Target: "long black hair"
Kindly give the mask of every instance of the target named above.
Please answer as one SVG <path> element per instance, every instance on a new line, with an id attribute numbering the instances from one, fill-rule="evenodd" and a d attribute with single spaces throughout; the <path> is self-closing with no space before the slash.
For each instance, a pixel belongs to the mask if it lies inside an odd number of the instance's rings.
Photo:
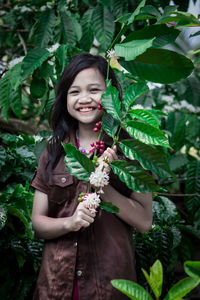
<path id="1" fill-rule="evenodd" d="M 69 131 L 72 126 L 77 128 L 77 120 L 72 117 L 68 112 L 67 107 L 67 94 L 69 89 L 78 73 L 83 70 L 92 67 L 97 68 L 102 75 L 106 81 L 107 75 L 108 62 L 102 56 L 98 55 L 94 55 L 87 53 L 80 53 L 73 57 L 71 61 L 68 65 L 63 72 L 56 89 L 56 99 L 51 109 L 49 119 L 50 125 L 53 131 L 52 137 L 49 141 L 47 147 L 48 154 L 49 160 L 47 166 L 47 171 L 46 175 L 51 178 L 52 170 L 54 169 L 62 155 L 64 154 L 64 150 L 61 144 L 62 141 L 69 137 Z M 111 79 L 112 85 L 116 87 L 119 92 L 119 98 L 122 99 L 122 94 L 120 85 L 116 78 L 113 70 L 109 67 L 108 79 Z"/>

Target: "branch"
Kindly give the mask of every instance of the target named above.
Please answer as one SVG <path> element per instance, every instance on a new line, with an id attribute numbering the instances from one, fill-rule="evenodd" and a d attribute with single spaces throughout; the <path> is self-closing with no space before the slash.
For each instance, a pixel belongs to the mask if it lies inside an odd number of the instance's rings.
<path id="1" fill-rule="evenodd" d="M 49 130 L 51 129 L 47 126 L 40 124 L 42 125 L 39 125 L 33 120 L 26 121 L 13 118 L 9 118 L 8 121 L 3 120 L 5 119 L 0 118 L 0 129 L 7 132 L 15 134 L 24 133 L 22 134 L 34 135 L 38 133 L 39 131 L 44 130 Z"/>
<path id="2" fill-rule="evenodd" d="M 26 45 L 23 38 L 22 37 L 20 33 L 21 32 L 17 32 L 17 34 L 23 47 L 23 48 L 25 55 L 27 54 L 27 50 Z"/>
<path id="3" fill-rule="evenodd" d="M 196 193 L 192 194 L 179 194 L 165 193 L 156 192 L 157 195 L 167 196 L 180 197 L 185 197 L 196 196 L 200 196 L 200 194 Z"/>

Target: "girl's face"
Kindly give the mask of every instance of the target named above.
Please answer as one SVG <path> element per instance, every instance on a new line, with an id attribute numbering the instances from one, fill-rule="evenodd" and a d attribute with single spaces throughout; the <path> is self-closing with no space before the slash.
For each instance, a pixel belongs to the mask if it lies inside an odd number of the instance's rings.
<path id="1" fill-rule="evenodd" d="M 104 111 L 97 109 L 98 103 L 101 99 L 102 94 L 104 93 L 106 86 L 105 81 L 103 77 L 97 68 L 87 68 L 78 73 L 68 91 L 67 96 L 67 107 L 69 114 L 81 123 L 87 124 L 94 123 L 100 120 Z"/>

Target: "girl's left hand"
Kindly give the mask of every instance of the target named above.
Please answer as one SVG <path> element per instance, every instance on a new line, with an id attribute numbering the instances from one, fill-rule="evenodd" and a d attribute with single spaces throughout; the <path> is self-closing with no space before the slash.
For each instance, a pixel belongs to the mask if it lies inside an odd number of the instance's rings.
<path id="1" fill-rule="evenodd" d="M 117 147 L 115 146 L 112 148 L 108 147 L 104 152 L 98 159 L 97 162 L 99 163 L 99 167 L 97 168 L 102 168 L 104 165 L 104 168 L 108 174 L 110 171 L 110 169 L 109 164 L 113 162 L 113 161 L 118 159 L 117 152 L 116 154 L 117 150 Z M 104 160 L 106 159 L 108 162 L 107 164 Z"/>

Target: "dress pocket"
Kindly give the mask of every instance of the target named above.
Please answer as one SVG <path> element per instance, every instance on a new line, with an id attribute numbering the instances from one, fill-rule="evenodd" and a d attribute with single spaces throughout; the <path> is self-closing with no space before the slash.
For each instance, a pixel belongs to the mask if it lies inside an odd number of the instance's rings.
<path id="1" fill-rule="evenodd" d="M 53 174 L 53 180 L 51 186 L 50 184 L 49 201 L 51 202 L 59 204 L 62 204 L 63 202 L 70 201 L 72 196 L 73 196 L 73 176 L 67 173 L 63 173 L 61 174 Z"/>

